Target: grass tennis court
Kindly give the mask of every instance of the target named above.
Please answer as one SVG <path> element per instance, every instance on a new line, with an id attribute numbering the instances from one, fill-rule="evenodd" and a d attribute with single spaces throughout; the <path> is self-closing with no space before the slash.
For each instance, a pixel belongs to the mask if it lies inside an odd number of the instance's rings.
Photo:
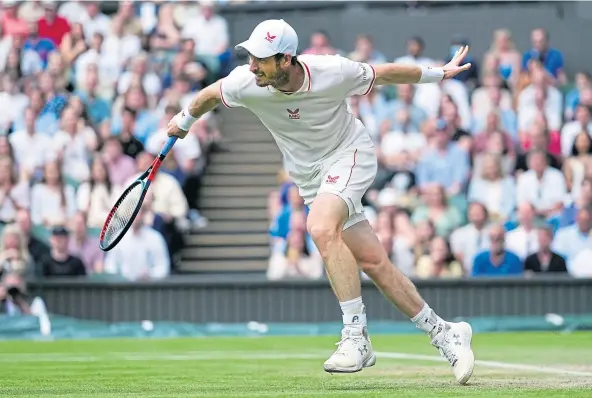
<path id="1" fill-rule="evenodd" d="M 372 340 L 376 351 L 380 353 L 376 366 L 356 374 L 332 375 L 322 371 L 322 363 L 332 353 L 337 337 L 317 337 L 207 338 L 163 340 L 100 340 L 47 342 L 13 341 L 0 343 L 0 365 L 3 375 L 0 387 L 0 396 L 130 397 L 134 396 L 169 397 L 264 397 L 306 396 L 325 397 L 373 397 L 377 396 L 418 397 L 436 396 L 495 397 L 503 396 L 522 397 L 592 397 L 592 332 L 580 332 L 571 334 L 549 333 L 509 333 L 474 335 L 473 346 L 478 361 L 473 377 L 467 386 L 457 386 L 447 364 L 438 359 L 436 350 L 430 346 L 428 338 L 422 335 L 375 335 Z"/>

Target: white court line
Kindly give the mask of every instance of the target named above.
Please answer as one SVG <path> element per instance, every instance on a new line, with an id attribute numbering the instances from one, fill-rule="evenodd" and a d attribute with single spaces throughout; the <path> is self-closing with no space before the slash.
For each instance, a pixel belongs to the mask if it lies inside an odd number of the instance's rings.
<path id="1" fill-rule="evenodd" d="M 10 353 L 0 354 L 0 363 L 17 362 L 89 362 L 114 360 L 133 361 L 200 361 L 223 360 L 272 360 L 323 359 L 330 354 L 322 351 L 304 353 L 282 354 L 277 352 L 221 351 L 192 351 L 175 354 L 168 353 L 130 352 L 117 352 L 99 355 L 85 354 L 76 355 L 57 353 L 46 353 L 28 354 Z M 536 373 L 592 377 L 592 372 L 576 371 L 552 367 L 480 360 L 476 360 L 476 366 L 514 370 L 529 371 Z M 441 356 L 422 355 L 392 352 L 376 352 L 378 358 L 438 362 L 446 362 Z"/>
<path id="2" fill-rule="evenodd" d="M 478 366 L 483 366 L 487 367 L 517 370 L 531 371 L 539 373 L 560 374 L 592 377 L 592 372 L 575 371 L 551 367 L 520 364 L 509 363 L 493 361 L 477 360 L 474 362 Z M 441 362 L 445 361 L 445 359 L 438 356 L 434 356 L 410 354 L 391 352 L 376 352 L 377 357 L 381 357 L 391 359 L 414 360 Z"/>

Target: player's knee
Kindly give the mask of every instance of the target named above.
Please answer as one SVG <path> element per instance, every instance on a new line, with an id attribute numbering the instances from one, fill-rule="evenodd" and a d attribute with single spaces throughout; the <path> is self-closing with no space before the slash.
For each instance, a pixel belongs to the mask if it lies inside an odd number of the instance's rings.
<path id="1" fill-rule="evenodd" d="M 322 252 L 325 248 L 333 242 L 337 241 L 340 237 L 340 230 L 339 226 L 325 220 L 317 220 L 309 218 L 307 221 L 307 228 L 308 232 L 320 251 Z"/>
<path id="2" fill-rule="evenodd" d="M 357 259 L 359 266 L 364 273 L 371 277 L 375 275 L 379 275 L 383 270 L 387 266 L 391 266 L 389 259 L 382 255 L 381 253 L 369 252 L 362 258 Z"/>

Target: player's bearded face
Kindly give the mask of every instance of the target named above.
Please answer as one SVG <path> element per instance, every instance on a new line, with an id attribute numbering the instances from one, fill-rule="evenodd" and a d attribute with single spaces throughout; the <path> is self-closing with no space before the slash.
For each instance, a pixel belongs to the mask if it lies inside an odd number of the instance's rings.
<path id="1" fill-rule="evenodd" d="M 250 71 L 256 75 L 256 84 L 261 87 L 270 86 L 270 85 L 275 88 L 281 87 L 288 83 L 289 77 L 288 68 L 281 64 L 282 60 L 279 60 L 272 56 L 264 59 L 259 59 L 252 56 L 250 60 Z"/>

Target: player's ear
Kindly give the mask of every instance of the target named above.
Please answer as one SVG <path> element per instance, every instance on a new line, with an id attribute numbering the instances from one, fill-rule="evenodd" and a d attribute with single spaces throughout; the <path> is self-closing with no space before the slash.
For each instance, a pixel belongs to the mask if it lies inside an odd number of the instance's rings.
<path id="1" fill-rule="evenodd" d="M 289 66 L 291 63 L 292 55 L 286 54 L 280 54 L 281 57 L 279 61 L 280 65 L 280 66 L 285 67 Z"/>

